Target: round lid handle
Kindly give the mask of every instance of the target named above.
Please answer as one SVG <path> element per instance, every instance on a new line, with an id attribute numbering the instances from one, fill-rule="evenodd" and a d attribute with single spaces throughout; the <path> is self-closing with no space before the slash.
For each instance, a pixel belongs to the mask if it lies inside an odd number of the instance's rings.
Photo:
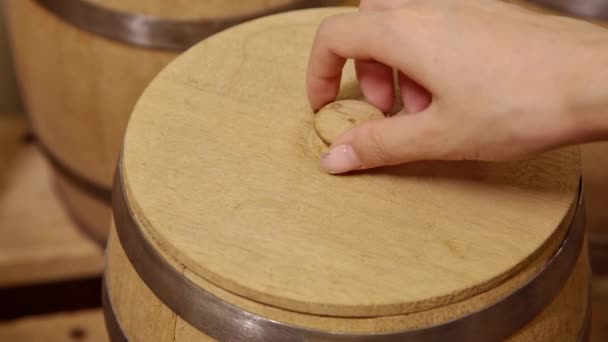
<path id="1" fill-rule="evenodd" d="M 316 113 L 314 124 L 315 130 L 320 139 L 327 145 L 331 145 L 340 135 L 352 128 L 366 121 L 383 118 L 384 114 L 379 109 L 368 103 L 356 100 L 340 100 L 331 103 L 325 106 Z"/>

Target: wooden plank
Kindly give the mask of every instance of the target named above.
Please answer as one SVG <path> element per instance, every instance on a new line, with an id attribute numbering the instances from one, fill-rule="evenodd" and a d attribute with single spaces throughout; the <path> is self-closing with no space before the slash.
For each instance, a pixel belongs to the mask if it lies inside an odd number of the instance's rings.
<path id="1" fill-rule="evenodd" d="M 46 161 L 40 154 L 36 147 L 21 140 L 26 133 L 26 124 L 22 117 L 15 115 L 0 115 L 0 287 L 4 287 L 89 277 L 101 274 L 103 267 L 103 251 L 93 242 L 88 239 L 75 225 L 63 209 L 54 192 L 52 185 L 52 175 Z"/>
<path id="2" fill-rule="evenodd" d="M 109 341 L 106 330 L 101 309 L 94 309 L 68 313 L 59 313 L 51 315 L 29 317 L 14 321 L 0 323 L 0 341 L 39 342 L 66 342 L 70 341 L 91 342 L 105 342 Z"/>

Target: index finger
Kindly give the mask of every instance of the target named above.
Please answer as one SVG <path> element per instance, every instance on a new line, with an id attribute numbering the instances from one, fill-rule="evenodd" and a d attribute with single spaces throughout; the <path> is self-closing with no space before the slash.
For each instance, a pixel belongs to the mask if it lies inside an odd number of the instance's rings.
<path id="1" fill-rule="evenodd" d="M 403 61 L 399 61 L 398 52 L 399 48 L 395 43 L 395 38 L 390 26 L 386 23 L 389 12 L 361 12 L 335 15 L 325 19 L 318 29 L 311 51 L 307 74 L 307 88 L 308 98 L 312 108 L 316 110 L 335 99 L 338 94 L 343 67 L 348 58 L 363 60 L 373 60 L 394 67 L 399 67 Z"/>

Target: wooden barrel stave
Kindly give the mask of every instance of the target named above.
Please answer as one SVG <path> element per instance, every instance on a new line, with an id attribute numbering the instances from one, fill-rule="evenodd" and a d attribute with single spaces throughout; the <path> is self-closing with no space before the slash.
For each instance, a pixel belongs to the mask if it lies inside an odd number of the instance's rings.
<path id="1" fill-rule="evenodd" d="M 104 309 L 113 313 L 124 333 L 132 341 L 145 341 L 154 337 L 161 341 L 213 341 L 215 340 L 193 327 L 164 305 L 141 279 L 131 265 L 113 228 L 107 247 L 107 265 L 105 277 L 105 285 L 110 298 Z M 428 312 L 378 319 L 345 319 L 305 315 L 269 307 L 242 298 L 216 288 L 214 294 L 222 296 L 241 308 L 254 309 L 267 315 L 274 314 L 270 318 L 286 319 L 286 323 L 302 325 L 309 328 L 368 333 L 392 332 L 408 328 L 421 328 L 423 323 L 436 323 L 437 317 L 444 320 L 455 319 L 474 308 L 490 304 L 512 289 L 515 284 L 520 284 L 526 272 L 522 272 L 489 292 L 456 304 Z M 575 267 L 559 294 L 545 310 L 524 328 L 514 334 L 508 341 L 577 341 L 578 336 L 583 334 L 588 324 L 589 264 L 586 247 L 584 247 L 579 256 Z M 152 326 L 148 322 L 156 322 Z"/>

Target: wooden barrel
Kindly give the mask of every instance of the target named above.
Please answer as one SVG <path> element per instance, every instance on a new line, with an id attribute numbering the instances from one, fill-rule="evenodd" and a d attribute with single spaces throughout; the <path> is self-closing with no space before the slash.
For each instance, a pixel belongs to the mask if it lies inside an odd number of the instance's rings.
<path id="1" fill-rule="evenodd" d="M 204 1 L 192 0 L 169 1 L 129 0 L 10 0 L 5 2 L 7 19 L 13 47 L 18 77 L 32 124 L 38 137 L 60 174 L 58 183 L 66 203 L 75 218 L 98 240 L 105 240 L 110 216 L 109 204 L 111 181 L 128 116 L 136 100 L 146 85 L 161 68 L 183 50 L 204 37 L 239 22 L 267 14 L 296 8 L 320 5 L 323 1 L 293 0 Z"/>
<path id="2" fill-rule="evenodd" d="M 589 238 L 591 262 L 595 273 L 608 274 L 608 212 L 607 208 L 608 198 L 608 142 L 596 142 L 581 145 L 583 183 L 586 200 L 585 205 Z M 506 0 L 506 1 L 543 14 L 560 15 L 568 15 L 587 20 L 600 26 L 608 28 L 608 12 L 604 12 L 600 1 L 576 1 L 544 0 Z"/>
<path id="3" fill-rule="evenodd" d="M 307 61 L 314 34 L 322 19 L 345 9 L 313 9 L 276 15 L 234 27 L 202 42 L 176 59 L 155 78 L 136 105 L 126 134 L 114 190 L 114 218 L 117 229 L 112 229 L 106 252 L 104 311 L 112 341 L 471 341 L 587 341 L 589 270 L 581 205 L 579 154 L 578 147 L 558 150 L 527 161 L 507 163 L 458 162 L 421 162 L 340 176 L 329 175 L 320 169 L 318 157 L 332 128 L 372 114 L 376 109 L 361 101 L 352 63 L 344 71 L 340 100 L 315 115 L 310 109 L 304 89 Z"/>

